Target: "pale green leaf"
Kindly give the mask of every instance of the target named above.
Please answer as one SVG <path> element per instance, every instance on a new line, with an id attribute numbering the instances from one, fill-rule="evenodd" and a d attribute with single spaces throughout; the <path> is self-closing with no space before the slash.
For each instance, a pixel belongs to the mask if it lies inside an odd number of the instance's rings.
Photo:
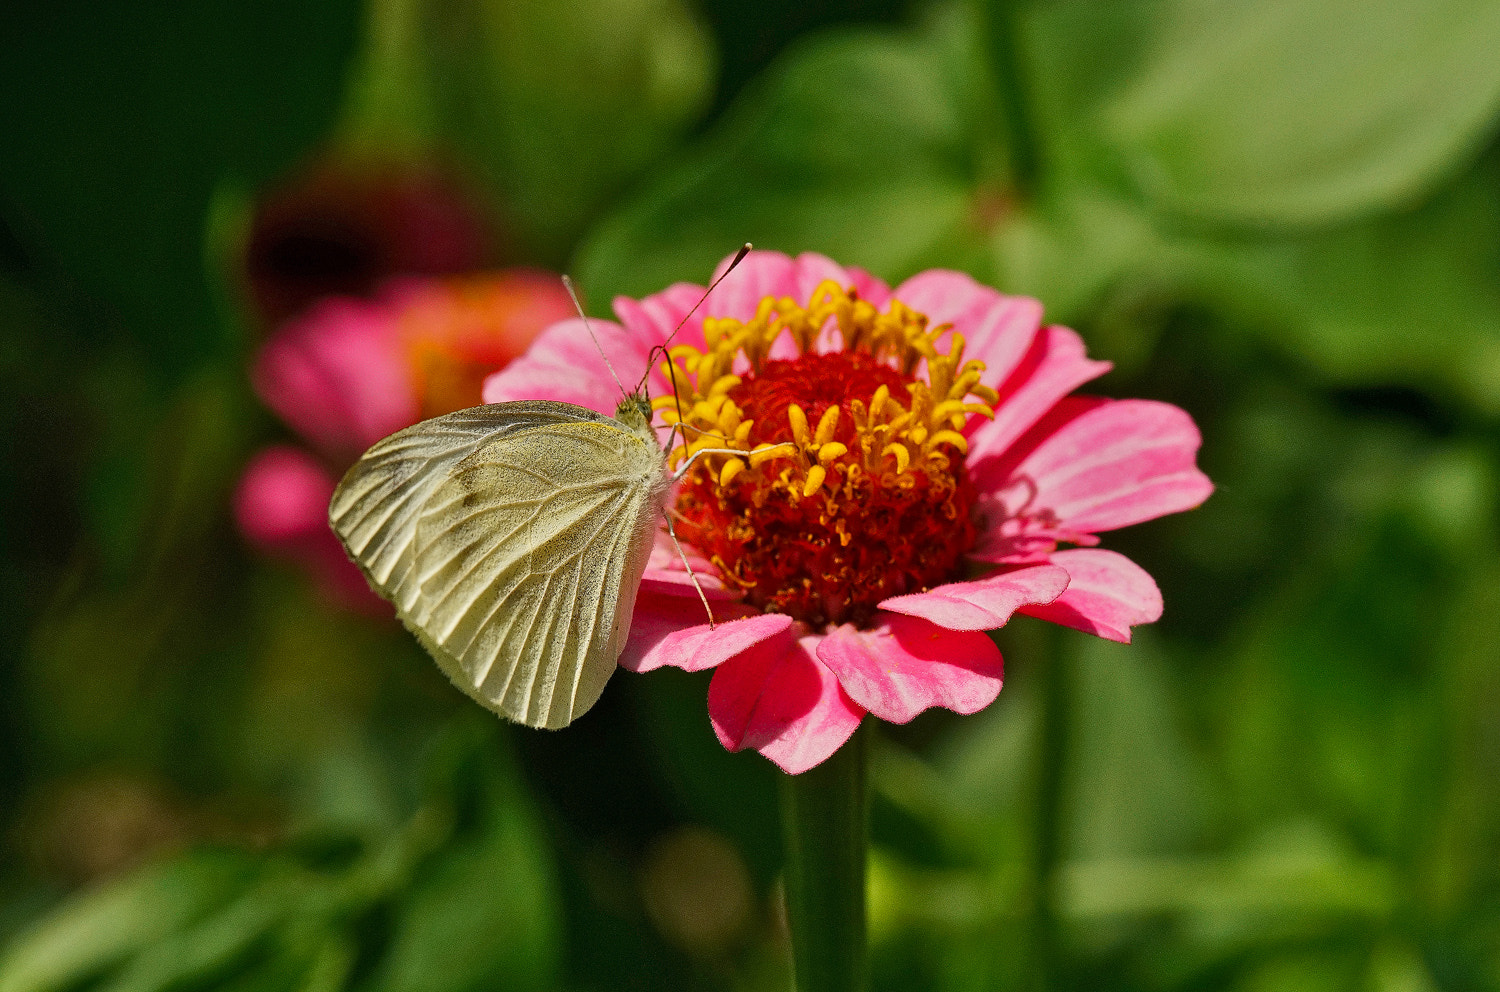
<path id="1" fill-rule="evenodd" d="M 1218 0 L 1208 3 L 1182 1 L 1163 5 L 1141 69 L 1098 113 L 1103 141 L 1121 156 L 1130 175 L 1151 198 L 1172 210 L 1197 218 L 1264 224 L 1322 223 L 1419 200 L 1493 133 L 1500 101 L 1500 5 L 1490 0 L 1325 0 L 1313 4 L 1288 0 Z"/>
<path id="2" fill-rule="evenodd" d="M 163 863 L 71 901 L 17 938 L 0 958 L 0 992 L 39 992 L 72 987 L 197 921 L 238 894 L 251 881 L 256 866 L 252 860 L 232 852 L 203 851 Z"/>

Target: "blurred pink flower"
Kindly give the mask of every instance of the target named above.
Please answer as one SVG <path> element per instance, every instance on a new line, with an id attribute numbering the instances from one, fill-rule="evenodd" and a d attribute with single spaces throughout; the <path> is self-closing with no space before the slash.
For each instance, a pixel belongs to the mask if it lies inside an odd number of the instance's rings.
<path id="1" fill-rule="evenodd" d="M 1069 396 L 1111 366 L 1087 358 L 1083 343 L 1071 329 L 1041 325 L 1041 304 L 986 288 L 960 272 L 925 271 L 896 288 L 820 256 L 754 252 L 722 282 L 673 340 L 676 392 L 664 370 L 646 365 L 704 291 L 682 283 L 643 300 L 616 299 L 618 321 L 593 324 L 602 347 L 627 383 L 645 376 L 663 420 L 693 427 L 668 457 L 674 466 L 700 448 L 732 448 L 744 454 L 699 456 L 668 508 L 722 623 L 710 629 L 682 563 L 663 540 L 646 571 L 621 665 L 639 673 L 667 664 L 689 670 L 716 669 L 707 695 L 711 722 L 724 747 L 755 749 L 794 774 L 822 762 L 849 738 L 866 712 L 898 724 L 935 705 L 970 714 L 992 703 L 1002 686 L 1002 657 L 987 633 L 1018 612 L 1125 642 L 1132 626 L 1160 618 L 1161 595 L 1147 572 L 1118 553 L 1097 548 L 1098 533 L 1198 506 L 1213 488 L 1194 463 L 1201 436 L 1187 413 L 1165 403 Z M 546 397 L 612 413 L 618 393 L 588 336 L 572 319 L 546 330 L 526 354 L 484 384 L 487 402 Z"/>
<path id="2" fill-rule="evenodd" d="M 329 156 L 317 160 L 263 200 L 257 207 L 246 251 L 245 272 L 256 307 L 267 324 L 276 325 L 315 301 L 331 295 L 369 295 L 395 275 L 437 276 L 476 271 L 493 255 L 492 225 L 474 197 L 437 165 Z"/>
<path id="3" fill-rule="evenodd" d="M 478 404 L 484 378 L 521 353 L 542 329 L 573 312 L 571 301 L 557 277 L 531 270 L 511 270 L 499 273 L 434 280 L 405 279 L 389 283 L 374 301 L 337 297 L 321 301 L 278 330 L 264 345 L 252 364 L 251 379 L 259 397 L 311 446 L 312 451 L 280 445 L 261 452 L 248 465 L 234 498 L 235 519 L 246 539 L 264 551 L 300 562 L 334 600 L 369 611 L 389 612 L 346 556 L 327 524 L 327 505 L 339 475 L 372 443 L 421 419 Z"/>

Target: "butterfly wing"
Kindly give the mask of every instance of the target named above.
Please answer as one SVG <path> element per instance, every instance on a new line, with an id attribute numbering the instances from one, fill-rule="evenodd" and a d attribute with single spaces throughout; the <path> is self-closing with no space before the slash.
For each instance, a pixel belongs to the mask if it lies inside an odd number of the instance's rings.
<path id="1" fill-rule="evenodd" d="M 539 401 L 485 405 L 455 412 L 405 428 L 372 446 L 343 478 L 330 501 L 330 525 L 377 592 L 392 602 L 403 615 L 414 607 L 419 589 L 414 577 L 416 523 L 432 492 L 449 476 L 457 465 L 489 440 L 532 429 L 568 423 L 608 420 L 595 412 L 567 404 Z"/>
<path id="2" fill-rule="evenodd" d="M 532 726 L 561 727 L 586 711 L 602 691 L 628 636 L 631 613 L 667 488 L 661 452 L 652 435 L 582 409 L 554 403 L 518 403 L 464 411 L 472 416 L 489 409 L 490 431 L 477 439 L 470 433 L 472 422 L 455 414 L 397 434 L 368 453 L 369 470 L 346 477 L 347 499 L 333 499 L 335 527 L 381 591 L 391 589 L 400 615 L 455 683 L 478 701 L 506 717 Z"/>

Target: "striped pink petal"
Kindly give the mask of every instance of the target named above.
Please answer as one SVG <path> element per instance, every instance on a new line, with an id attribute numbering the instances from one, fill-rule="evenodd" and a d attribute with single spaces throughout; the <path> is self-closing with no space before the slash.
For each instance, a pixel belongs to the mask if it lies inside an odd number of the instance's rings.
<path id="1" fill-rule="evenodd" d="M 949 324 L 966 339 L 965 357 L 984 360 L 986 368 L 981 381 L 992 388 L 998 388 L 1010 375 L 1026 354 L 1037 334 L 1042 314 L 1042 305 L 1034 299 L 1005 295 L 976 281 L 965 273 L 946 270 L 928 270 L 907 280 L 894 290 L 893 296 L 907 306 L 927 316 L 931 327 Z M 946 349 L 947 341 L 945 337 L 941 343 Z"/>
<path id="2" fill-rule="evenodd" d="M 850 281 L 848 285 L 852 285 L 861 299 L 866 300 L 878 309 L 884 309 L 893 295 L 889 286 L 882 280 L 859 267 L 849 266 L 844 269 Z"/>
<path id="3" fill-rule="evenodd" d="M 640 674 L 666 665 L 692 672 L 712 668 L 762 642 L 773 639 L 791 641 L 793 621 L 789 616 L 729 609 L 711 626 L 705 622 L 701 603 L 695 598 L 689 603 L 678 597 L 638 596 L 629 639 L 619 661 L 622 667 Z"/>
<path id="4" fill-rule="evenodd" d="M 591 320 L 588 325 L 576 318 L 555 323 L 540 335 L 525 354 L 485 380 L 483 396 L 486 403 L 542 399 L 570 403 L 612 416 L 623 397 L 601 355 L 602 350 L 626 390 L 633 389 L 646 371 L 649 344 L 635 337 L 613 321 Z"/>
<path id="5" fill-rule="evenodd" d="M 852 699 L 879 719 L 904 724 L 929 707 L 943 707 L 962 714 L 971 714 L 989 705 L 1000 692 L 1003 680 L 1003 661 L 998 649 L 986 633 L 945 629 L 913 617 L 887 613 L 876 628 L 862 631 L 847 625 L 830 630 L 817 647 L 819 658 L 832 670 Z"/>
<path id="6" fill-rule="evenodd" d="M 987 457 L 1001 456 L 1064 397 L 1083 384 L 1109 371 L 1112 363 L 1088 359 L 1083 341 L 1070 329 L 1051 325 L 1037 334 L 1026 354 L 1009 377 L 999 388 L 1000 395 L 993 420 L 972 418 L 968 462 L 974 466 Z"/>
<path id="7" fill-rule="evenodd" d="M 1050 602 L 1061 594 L 1068 586 L 1068 573 L 1060 567 L 1049 564 L 1036 564 L 990 575 L 978 580 L 949 583 L 921 593 L 893 597 L 879 604 L 881 609 L 924 619 L 943 628 L 956 631 L 983 631 L 1002 627 L 1019 607 Z"/>
<path id="8" fill-rule="evenodd" d="M 1161 594 L 1153 579 L 1146 571 L 1123 555 L 1102 549 L 1075 549 L 1055 552 L 1050 560 L 1068 571 L 1070 582 L 1066 592 L 1049 604 L 1020 607 L 1018 612 L 1124 643 L 1131 641 L 1130 626 L 1154 622 L 1160 618 L 1163 606 Z"/>
<path id="9" fill-rule="evenodd" d="M 819 284 L 829 279 L 844 288 L 856 283 L 848 271 L 827 257 L 813 253 L 803 253 L 794 258 L 778 252 L 756 251 L 748 255 L 719 285 L 704 304 L 702 312 L 707 316 L 733 318 L 744 322 L 754 317 L 762 299 L 787 297 L 805 306 Z M 730 259 L 726 259 L 715 273 L 715 279 L 724 270 Z"/>
<path id="10" fill-rule="evenodd" d="M 702 327 L 703 307 L 693 310 L 703 298 L 704 287 L 689 283 L 677 283 L 664 290 L 638 301 L 624 296 L 615 297 L 612 307 L 621 324 L 631 336 L 654 347 L 666 343 L 681 323 L 682 327 L 673 341 L 700 347 L 703 343 Z"/>
<path id="11" fill-rule="evenodd" d="M 1190 416 L 1173 405 L 1152 401 L 1068 397 L 1005 454 L 971 462 L 972 478 L 982 491 L 997 492 L 1005 490 L 1020 494 L 1018 505 L 1010 508 L 1034 516 L 1042 514 L 1065 530 L 1089 533 L 1109 530 L 1198 506 L 1212 493 L 1212 484 L 1194 463 L 1202 439 Z"/>
<path id="12" fill-rule="evenodd" d="M 716 667 L 708 694 L 708 709 L 716 735 L 727 750 L 756 749 L 789 774 L 797 774 L 821 763 L 848 740 L 866 712 L 850 699 L 831 670 L 816 657 L 817 637 L 803 637 L 788 644 L 777 638 L 764 641 Z"/>

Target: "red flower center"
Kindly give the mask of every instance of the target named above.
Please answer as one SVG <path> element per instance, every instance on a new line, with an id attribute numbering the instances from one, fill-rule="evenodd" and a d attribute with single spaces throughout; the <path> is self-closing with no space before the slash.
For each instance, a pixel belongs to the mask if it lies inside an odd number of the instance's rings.
<path id="1" fill-rule="evenodd" d="M 989 413 L 987 405 L 963 402 L 968 395 L 994 399 L 978 381 L 980 362 L 961 363 L 962 339 L 954 335 L 951 354 L 941 354 L 934 344 L 948 329 L 926 330 L 927 319 L 895 302 L 885 314 L 836 286 L 824 285 L 805 309 L 789 300 L 765 300 L 755 321 L 706 321 L 707 352 L 675 348 L 680 394 L 656 402 L 670 422 L 680 406 L 688 440 L 672 454 L 677 463 L 701 449 L 732 449 L 746 454 L 701 453 L 684 479 L 674 510 L 678 534 L 708 557 L 744 601 L 764 611 L 786 613 L 816 628 L 845 623 L 869 626 L 881 600 L 921 590 L 956 578 L 962 556 L 976 541 L 975 491 L 962 463 L 966 445 L 958 429 L 970 413 Z M 828 321 L 836 320 L 844 350 L 817 354 L 810 347 Z M 764 358 L 781 332 L 791 332 L 803 354 L 790 360 Z M 736 355 L 749 359 L 750 368 L 739 376 L 728 372 Z"/>

